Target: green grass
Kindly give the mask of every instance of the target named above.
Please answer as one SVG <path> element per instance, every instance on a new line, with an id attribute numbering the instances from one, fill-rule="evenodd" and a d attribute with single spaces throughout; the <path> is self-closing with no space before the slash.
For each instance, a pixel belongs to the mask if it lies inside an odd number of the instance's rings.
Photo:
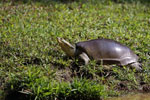
<path id="1" fill-rule="evenodd" d="M 79 100 L 79 98 L 83 100 L 89 98 L 89 100 L 93 99 L 98 100 L 106 97 L 117 96 L 131 92 L 135 92 L 139 91 L 139 88 L 144 88 L 144 86 L 150 84 L 150 46 L 150 8 L 148 0 L 140 0 L 136 1 L 132 0 L 118 0 L 115 2 L 111 0 L 101 0 L 103 1 L 94 0 L 69 2 L 59 1 L 40 1 L 36 2 L 29 0 L 22 2 L 0 2 L 0 94 L 2 94 L 0 98 L 5 98 L 9 100 L 8 96 L 12 97 L 13 93 L 21 94 L 19 96 L 23 98 L 22 94 L 27 96 L 26 100 L 28 99 L 45 100 L 47 99 L 52 100 L 58 99 L 59 100 L 68 100 L 71 98 L 75 100 Z M 103 65 L 97 65 L 93 62 L 86 66 L 74 63 L 74 60 L 66 57 L 64 52 L 59 48 L 56 38 L 58 37 L 62 37 L 73 44 L 73 43 L 86 40 L 100 38 L 107 38 L 116 40 L 129 47 L 138 55 L 143 66 L 144 72 L 138 73 L 126 67 L 122 68 L 116 65 L 112 70 L 105 69 Z M 28 90 L 29 94 L 19 93 L 18 91 Z M 77 69 L 79 65 L 80 69 Z"/>

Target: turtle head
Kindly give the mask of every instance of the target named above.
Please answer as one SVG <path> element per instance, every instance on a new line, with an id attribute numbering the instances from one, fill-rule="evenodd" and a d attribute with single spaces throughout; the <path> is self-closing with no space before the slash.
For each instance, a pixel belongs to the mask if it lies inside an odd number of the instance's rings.
<path id="1" fill-rule="evenodd" d="M 62 38 L 58 37 L 57 40 L 62 50 L 69 56 L 73 57 L 75 53 L 75 47 L 68 42 Z"/>

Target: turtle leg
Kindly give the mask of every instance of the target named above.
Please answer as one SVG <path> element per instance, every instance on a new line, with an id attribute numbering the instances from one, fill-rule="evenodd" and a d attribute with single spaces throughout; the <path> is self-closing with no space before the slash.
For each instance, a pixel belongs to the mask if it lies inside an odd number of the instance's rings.
<path id="1" fill-rule="evenodd" d="M 142 67 L 140 63 L 136 62 L 135 62 L 131 64 L 131 67 L 135 68 L 137 71 L 142 71 Z"/>
<path id="2" fill-rule="evenodd" d="M 79 56 L 83 61 L 84 59 L 85 65 L 87 65 L 90 59 L 89 58 L 87 54 L 83 52 L 83 54 L 82 52 Z"/>

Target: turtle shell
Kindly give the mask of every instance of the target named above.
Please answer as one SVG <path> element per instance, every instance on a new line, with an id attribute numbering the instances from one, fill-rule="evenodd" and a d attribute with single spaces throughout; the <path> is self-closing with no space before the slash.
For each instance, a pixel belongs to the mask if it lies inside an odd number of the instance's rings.
<path id="1" fill-rule="evenodd" d="M 120 43 L 113 40 L 107 39 L 94 39 L 96 40 L 92 40 L 80 42 L 76 43 L 76 50 L 75 54 L 76 56 L 84 52 L 85 53 L 87 54 L 90 59 L 94 59 L 95 60 L 100 61 L 102 60 L 107 62 L 114 61 L 118 62 L 122 65 L 127 65 L 138 61 L 138 57 L 131 49 L 124 45 L 120 44 Z"/>

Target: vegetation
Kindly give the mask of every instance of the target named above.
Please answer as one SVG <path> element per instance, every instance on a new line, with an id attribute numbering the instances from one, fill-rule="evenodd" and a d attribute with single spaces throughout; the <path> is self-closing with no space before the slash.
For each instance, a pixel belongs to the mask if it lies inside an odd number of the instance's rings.
<path id="1" fill-rule="evenodd" d="M 107 97 L 118 96 L 132 92 L 150 92 L 150 28 L 150 4 L 148 0 L 85 0 L 71 1 L 73 0 L 66 1 L 62 0 L 60 1 L 56 0 L 52 1 L 44 0 L 39 1 L 25 0 L 21 1 L 17 0 L 9 1 L 0 1 L 0 95 L 0 99 L 11 100 L 9 99 L 22 100 L 80 100 L 99 100 Z M 72 43 L 91 39 L 102 38 L 107 38 L 116 40 L 129 47 L 138 55 L 143 66 L 143 72 L 137 72 L 131 69 L 126 66 L 122 67 L 115 65 L 106 66 L 97 64 L 93 61 L 88 65 L 80 65 L 73 59 L 68 58 L 59 47 L 56 38 L 61 37 Z"/>

